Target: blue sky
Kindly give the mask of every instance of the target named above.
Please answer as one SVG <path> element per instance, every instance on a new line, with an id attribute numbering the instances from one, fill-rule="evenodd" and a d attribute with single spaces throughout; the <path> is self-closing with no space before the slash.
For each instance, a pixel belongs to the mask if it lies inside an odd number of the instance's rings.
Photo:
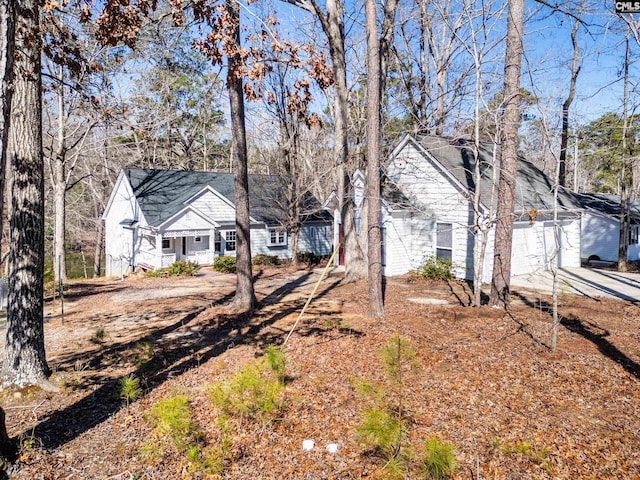
<path id="1" fill-rule="evenodd" d="M 622 80 L 622 66 L 624 62 L 624 50 L 623 37 L 618 31 L 622 22 L 614 20 L 603 4 L 596 4 L 595 9 L 583 17 L 588 26 L 589 33 L 581 26 L 578 35 L 578 41 L 581 48 L 581 68 L 577 83 L 576 97 L 572 108 L 582 122 L 593 120 L 606 112 L 615 111 L 622 113 L 623 85 Z M 541 70 L 532 74 L 535 79 L 534 83 L 542 95 L 552 97 L 557 96 L 562 101 L 567 95 L 570 73 L 570 62 L 573 54 L 570 33 L 574 20 L 557 15 L 554 17 L 530 23 L 525 27 L 527 31 L 525 42 L 526 55 L 533 69 Z M 637 84 L 640 77 L 638 57 L 640 47 L 632 40 L 630 48 L 632 59 L 636 61 L 630 67 L 631 103 L 638 102 Z M 526 72 L 522 79 L 526 84 L 528 80 Z"/>

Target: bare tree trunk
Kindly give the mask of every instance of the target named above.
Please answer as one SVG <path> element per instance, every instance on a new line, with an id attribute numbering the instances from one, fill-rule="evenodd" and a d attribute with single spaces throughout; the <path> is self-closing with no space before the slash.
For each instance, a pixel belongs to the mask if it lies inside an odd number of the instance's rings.
<path id="1" fill-rule="evenodd" d="M 629 195 L 630 193 L 627 170 L 629 170 L 627 163 L 628 159 L 627 144 L 628 122 L 628 103 L 629 91 L 628 87 L 629 77 L 629 31 L 627 30 L 624 68 L 623 91 L 623 118 L 622 141 L 622 152 L 621 161 L 622 165 L 620 177 L 621 192 L 620 197 L 620 219 L 618 259 L 618 270 L 625 273 L 628 269 L 627 261 L 629 237 Z"/>
<path id="2" fill-rule="evenodd" d="M 344 245 L 345 261 L 345 280 L 354 281 L 366 277 L 367 273 L 365 258 L 357 237 L 354 225 L 354 208 L 352 196 L 353 192 L 349 168 L 348 131 L 348 95 L 346 57 L 344 43 L 344 26 L 343 22 L 344 8 L 342 0 L 327 0 L 326 5 L 327 13 L 326 17 L 317 12 L 328 40 L 335 80 L 334 89 L 334 127 L 335 159 L 337 175 L 337 193 L 341 218 L 341 228 Z"/>
<path id="3" fill-rule="evenodd" d="M 240 19 L 239 4 L 233 0 L 226 0 L 226 9 L 234 30 L 232 37 L 234 39 L 233 52 L 228 55 L 229 63 L 228 67 L 227 86 L 229 94 L 232 138 L 232 151 L 235 186 L 236 232 L 236 275 L 237 283 L 233 307 L 241 311 L 252 312 L 256 302 L 254 290 L 251 260 L 250 229 L 247 152 L 244 104 L 242 77 L 243 73 L 241 52 L 239 23 Z"/>
<path id="4" fill-rule="evenodd" d="M 552 294 L 552 323 L 550 348 L 552 352 L 555 352 L 557 345 L 558 329 L 560 322 L 558 311 L 558 289 L 559 285 L 558 266 L 558 258 L 560 251 L 560 228 L 558 222 L 558 191 L 562 186 L 560 183 L 560 175 L 562 167 L 562 161 L 558 157 L 556 165 L 554 184 L 553 225 L 555 246 L 551 261 L 551 266 L 553 279 Z"/>
<path id="5" fill-rule="evenodd" d="M 98 278 L 101 273 L 101 264 L 102 252 L 104 244 L 104 221 L 97 215 L 97 220 L 96 237 L 95 242 L 96 242 L 94 254 L 93 271 L 93 278 Z"/>
<path id="6" fill-rule="evenodd" d="M 347 71 L 345 50 L 344 15 L 344 5 L 343 0 L 326 0 L 326 15 L 320 8 L 318 2 L 310 2 L 303 0 L 283 0 L 308 11 L 317 17 L 327 38 L 334 76 L 334 99 L 333 103 L 334 115 L 334 151 L 338 205 L 341 218 L 341 222 L 339 226 L 342 239 L 345 262 L 345 280 L 349 282 L 367 277 L 367 267 L 363 251 L 356 234 L 354 222 L 354 208 L 352 196 L 353 192 L 349 167 L 348 130 L 348 100 Z"/>
<path id="7" fill-rule="evenodd" d="M 0 100 L 2 104 L 2 114 L 0 120 L 0 253 L 3 228 L 4 199 L 7 159 L 7 147 L 11 118 L 11 106 L 13 86 L 14 40 L 15 4 L 14 0 L 0 0 Z M 15 445 L 9 437 L 6 429 L 5 414 L 4 410 L 0 407 L 0 470 L 5 471 L 15 456 Z"/>
<path id="8" fill-rule="evenodd" d="M 365 0 L 367 49 L 367 157 L 365 201 L 367 202 L 368 268 L 369 316 L 373 318 L 384 318 L 382 279 L 380 219 L 381 202 L 380 197 L 380 99 L 381 94 L 380 47 L 376 18 L 376 5 L 375 0 Z"/>
<path id="9" fill-rule="evenodd" d="M 524 12 L 524 0 L 509 0 L 508 4 L 509 8 L 505 61 L 504 88 L 504 109 L 502 117 L 501 153 L 495 235 L 493 272 L 491 294 L 491 303 L 496 306 L 507 306 L 509 301 L 513 228 L 514 194 L 516 179 L 518 148 L 520 82 Z"/>
<path id="10" fill-rule="evenodd" d="M 57 101 L 58 129 L 56 146 L 53 160 L 52 177 L 52 181 L 54 197 L 54 209 L 55 213 L 54 230 L 54 250 L 53 255 L 54 275 L 56 282 L 67 281 L 65 244 L 66 230 L 66 182 L 65 165 L 66 153 L 65 130 L 65 118 L 64 85 L 63 66 L 59 66 L 57 92 Z"/>
<path id="11" fill-rule="evenodd" d="M 579 61 L 579 49 L 577 41 L 577 33 L 580 23 L 580 18 L 584 2 L 582 1 L 578 12 L 576 21 L 572 29 L 571 37 L 573 48 L 573 55 L 569 93 L 562 106 L 562 127 L 559 166 L 559 175 L 558 180 L 561 187 L 566 187 L 566 167 L 567 151 L 569 135 L 569 109 L 574 99 L 577 79 L 580 70 Z"/>
<path id="12" fill-rule="evenodd" d="M 12 188 L 12 209 L 10 222 L 9 289 L 6 341 L 1 377 L 3 386 L 45 385 L 49 371 L 45 356 L 43 321 L 44 226 L 44 172 L 42 138 L 41 97 L 41 38 L 39 32 L 40 13 L 38 0 L 24 0 L 17 6 L 16 19 L 16 47 L 14 92 L 12 106 L 12 123 L 10 131 L 10 155 L 13 173 Z"/>

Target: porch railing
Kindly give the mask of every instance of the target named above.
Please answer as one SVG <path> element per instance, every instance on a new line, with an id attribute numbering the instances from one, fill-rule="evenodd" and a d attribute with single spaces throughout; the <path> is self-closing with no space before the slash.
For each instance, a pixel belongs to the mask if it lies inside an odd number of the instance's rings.
<path id="1" fill-rule="evenodd" d="M 161 266 L 162 268 L 167 267 L 174 263 L 176 260 L 176 256 L 175 252 L 170 254 L 163 254 L 162 257 L 161 262 Z"/>
<path id="2" fill-rule="evenodd" d="M 200 265 L 209 265 L 213 263 L 214 257 L 214 253 L 213 250 L 189 252 L 187 256 L 188 260 L 196 263 Z"/>

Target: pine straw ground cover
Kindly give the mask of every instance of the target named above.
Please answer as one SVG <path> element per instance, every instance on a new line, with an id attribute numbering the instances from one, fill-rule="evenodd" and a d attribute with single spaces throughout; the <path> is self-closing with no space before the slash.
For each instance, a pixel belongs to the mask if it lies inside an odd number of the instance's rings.
<path id="1" fill-rule="evenodd" d="M 539 479 L 640 479 L 640 340 L 638 332 L 639 308 L 631 303 L 563 295 L 561 302 L 562 323 L 557 353 L 550 353 L 546 345 L 551 327 L 545 298 L 523 295 L 509 311 L 466 307 L 469 291 L 464 283 L 429 283 L 406 277 L 390 281 L 386 288 L 386 319 L 367 319 L 366 284 L 340 285 L 336 276 L 325 280 L 319 296 L 284 349 L 288 360 L 281 406 L 272 414 L 250 418 L 223 414 L 213 403 L 209 392 L 215 382 L 226 382 L 245 366 L 257 361 L 267 344 L 281 345 L 317 276 L 304 271 L 274 270 L 259 275 L 257 291 L 264 304 L 252 319 L 240 319 L 221 304 L 234 290 L 229 276 L 180 280 L 152 279 L 74 285 L 64 326 L 55 318 L 46 325 L 48 353 L 61 393 L 45 395 L 39 392 L 4 393 L 10 434 L 21 438 L 20 458 L 11 479 L 163 479 L 220 477 L 238 479 L 318 479 L 385 478 L 388 474 L 379 455 L 367 449 L 355 433 L 363 412 L 373 401 L 359 393 L 359 384 L 377 385 L 383 392 L 381 401 L 395 405 L 401 400 L 404 423 L 402 446 L 411 451 L 405 478 L 421 478 L 417 459 L 424 441 L 435 436 L 454 445 L 458 466 L 452 478 Z M 190 416 L 187 446 L 179 444 L 175 435 L 159 429 L 150 415 L 159 402 L 178 397 L 186 398 Z M 403 371 L 402 385 L 392 384 L 381 363 L 380 351 L 397 335 L 407 339 L 417 357 L 413 368 Z M 141 379 L 143 396 L 127 406 L 114 396 L 118 380 L 131 372 Z M 449 300 L 448 306 L 423 305 L 408 300 L 419 296 Z M 307 452 L 301 448 L 303 440 L 314 439 L 315 447 Z M 101 342 L 93 338 L 98 326 L 106 332 Z M 326 444 L 337 443 L 338 453 L 327 453 Z M 169 297 L 168 290 L 182 291 L 180 297 Z"/>

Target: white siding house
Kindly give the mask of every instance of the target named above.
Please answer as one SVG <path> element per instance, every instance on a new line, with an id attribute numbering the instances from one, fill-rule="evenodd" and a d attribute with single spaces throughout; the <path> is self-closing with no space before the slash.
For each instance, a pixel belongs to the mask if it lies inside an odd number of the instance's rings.
<path id="1" fill-rule="evenodd" d="M 120 172 L 104 213 L 106 266 L 106 275 L 124 275 L 139 267 L 153 269 L 165 267 L 178 260 L 187 260 L 202 264 L 212 264 L 215 256 L 226 255 L 234 256 L 236 251 L 234 189 L 234 174 L 209 172 L 127 169 Z M 251 175 L 249 180 L 252 254 L 265 254 L 277 256 L 284 259 L 292 256 L 290 239 L 287 229 L 287 216 L 284 190 L 288 187 L 281 177 Z M 299 251 L 309 251 L 319 255 L 329 255 L 332 250 L 332 219 L 330 214 L 322 209 L 316 199 L 309 195 L 303 200 L 305 214 L 301 228 Z"/>
<path id="2" fill-rule="evenodd" d="M 456 277 L 473 279 L 474 217 L 472 198 L 475 187 L 473 177 L 473 157 L 470 147 L 463 141 L 452 141 L 439 137 L 420 135 L 408 135 L 395 149 L 386 170 L 386 180 L 383 185 L 381 223 L 383 230 L 383 273 L 388 276 L 403 274 L 416 268 L 429 256 L 452 260 Z M 551 183 L 545 175 L 531 164 L 521 159 L 519 163 L 516 191 L 512 264 L 512 274 L 526 274 L 548 269 L 556 246 L 556 237 L 551 215 L 553 207 Z M 561 192 L 559 203 L 558 239 L 560 249 L 558 259 L 560 266 L 580 266 L 580 205 L 573 197 Z M 480 185 L 481 209 L 485 221 L 492 222 L 486 215 L 491 204 L 493 171 L 490 148 L 481 148 L 480 160 L 483 173 Z M 486 282 L 491 280 L 494 232 L 491 227 L 488 237 L 482 278 Z M 356 192 L 365 179 L 357 172 L 353 180 Z M 355 198 L 356 208 L 360 204 Z"/>
<path id="3" fill-rule="evenodd" d="M 595 260 L 609 262 L 618 262 L 620 235 L 620 197 L 612 194 L 581 194 L 580 198 L 586 209 L 582 217 L 582 235 L 581 256 L 583 260 Z M 640 261 L 640 237 L 639 233 L 640 227 L 640 205 L 635 202 L 630 205 L 630 212 L 629 241 L 627 253 L 627 261 Z"/>

